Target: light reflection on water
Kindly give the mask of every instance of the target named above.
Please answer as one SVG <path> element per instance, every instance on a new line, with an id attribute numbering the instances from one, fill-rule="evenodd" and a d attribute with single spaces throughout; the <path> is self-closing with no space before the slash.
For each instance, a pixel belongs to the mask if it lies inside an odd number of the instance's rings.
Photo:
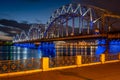
<path id="1" fill-rule="evenodd" d="M 28 47 L 30 48 L 23 46 L 25 47 L 15 46 L 0 46 L 0 60 L 18 60 L 22 59 L 37 58 L 41 58 L 42 56 L 47 57 L 63 56 L 73 56 L 77 54 L 78 55 L 96 55 L 98 56 L 106 50 L 105 44 L 105 40 L 100 40 L 102 41 L 97 41 L 97 43 L 95 42 L 87 42 L 91 44 L 86 46 L 85 45 L 83 46 L 80 45 L 83 44 L 88 44 L 83 41 L 76 44 L 70 43 L 71 44 L 65 43 L 64 42 L 62 46 L 62 43 L 56 44 L 58 43 L 41 43 L 41 45 L 37 46 L 39 47 L 33 46 L 32 46 L 33 48 Z M 119 53 L 120 51 L 120 41 L 111 41 L 109 47 L 109 53 L 114 54 Z"/>
<path id="2" fill-rule="evenodd" d="M 25 48 L 22 47 L 14 46 L 0 46 L 0 60 L 18 60 L 23 59 L 36 58 L 41 58 L 41 54 L 40 56 L 41 52 L 37 50 L 39 49 L 26 48 L 24 47 Z"/>

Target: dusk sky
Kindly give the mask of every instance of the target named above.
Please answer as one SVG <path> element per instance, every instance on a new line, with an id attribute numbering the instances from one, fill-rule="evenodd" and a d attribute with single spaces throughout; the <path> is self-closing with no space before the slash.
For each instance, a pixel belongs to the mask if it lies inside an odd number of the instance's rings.
<path id="1" fill-rule="evenodd" d="M 29 26 L 29 24 L 34 23 L 39 23 L 46 24 L 47 21 L 54 11 L 59 8 L 63 6 L 64 5 L 65 5 L 76 2 L 83 4 L 82 3 L 91 5 L 96 6 L 101 8 L 106 9 L 110 11 L 115 13 L 120 14 L 120 10 L 119 6 L 120 8 L 119 2 L 120 4 L 120 0 L 0 0 L 0 36 L 11 36 L 16 34 L 17 32 L 15 31 L 19 29 L 24 30 L 24 29 L 28 30 Z"/>
<path id="2" fill-rule="evenodd" d="M 35 23 L 33 22 L 42 23 L 46 23 L 48 19 L 51 15 L 53 11 L 65 4 L 69 4 L 70 2 L 70 0 L 0 0 L 0 19 L 4 19 L 15 20 L 19 22 L 29 21 L 27 22 L 30 23 Z"/>
<path id="3" fill-rule="evenodd" d="M 28 21 L 26 22 L 31 23 L 43 23 L 45 24 L 53 12 L 58 8 L 64 5 L 69 4 L 69 3 L 78 1 L 82 3 L 83 1 L 86 5 L 86 3 L 88 4 L 92 4 L 96 6 L 101 6 L 99 7 L 110 9 L 115 12 L 120 12 L 119 5 L 120 0 L 119 2 L 119 0 L 0 0 L 0 19 L 16 20 L 17 21 L 21 23 L 22 22 Z"/>

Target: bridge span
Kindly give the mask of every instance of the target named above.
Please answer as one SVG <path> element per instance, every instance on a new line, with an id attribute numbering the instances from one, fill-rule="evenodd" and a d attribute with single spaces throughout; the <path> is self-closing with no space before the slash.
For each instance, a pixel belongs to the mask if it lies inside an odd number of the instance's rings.
<path id="1" fill-rule="evenodd" d="M 47 22 L 43 30 L 38 24 L 32 25 L 28 31 L 29 32 L 22 31 L 21 34 L 17 34 L 14 38 L 13 41 L 14 43 L 34 42 L 48 41 L 69 40 L 82 39 L 87 38 L 85 39 L 92 38 L 99 38 L 103 37 L 110 38 L 114 38 L 112 37 L 119 39 L 119 34 L 116 38 L 116 34 L 112 35 L 107 33 L 115 32 L 115 29 L 119 26 L 120 22 L 120 16 L 118 15 L 113 14 L 113 13 L 108 11 L 104 9 L 99 8 L 91 5 L 79 4 L 67 4 L 69 5 L 64 5 L 53 12 L 53 13 Z M 120 30 L 116 30 L 119 31 L 120 31 Z"/>
<path id="2" fill-rule="evenodd" d="M 13 42 L 13 43 L 21 46 L 21 45 L 25 46 L 27 42 L 28 47 L 29 46 L 32 44 L 37 44 L 44 54 L 46 54 L 50 53 L 51 56 L 55 56 L 51 54 L 62 55 L 73 55 L 78 53 L 82 55 L 83 54 L 87 55 L 88 54 L 92 55 L 94 54 L 109 53 L 113 53 L 116 49 L 115 53 L 117 53 L 119 52 L 118 48 L 120 48 L 118 44 L 120 44 L 120 30 L 118 30 L 118 27 L 120 23 L 120 16 L 118 15 L 113 14 L 113 13 L 108 11 L 104 9 L 99 8 L 91 5 L 79 4 L 67 4 L 69 5 L 64 5 L 61 7 L 55 10 L 47 22 L 44 28 L 40 28 L 39 24 L 32 25 L 28 31 L 29 32 L 22 31 L 21 34 L 18 34 L 14 37 Z M 62 43 L 58 42 L 61 41 Z"/>

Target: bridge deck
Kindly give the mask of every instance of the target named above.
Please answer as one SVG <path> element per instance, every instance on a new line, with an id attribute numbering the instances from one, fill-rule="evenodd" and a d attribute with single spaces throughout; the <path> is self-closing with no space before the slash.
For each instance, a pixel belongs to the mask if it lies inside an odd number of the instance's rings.
<path id="1" fill-rule="evenodd" d="M 59 37 L 55 38 L 45 38 L 32 40 L 29 40 L 16 42 L 14 43 L 29 43 L 40 42 L 44 42 L 57 41 L 67 41 L 65 40 L 69 41 L 67 40 L 73 40 L 86 39 L 92 39 L 101 38 L 114 39 L 120 39 L 120 35 L 116 34 L 99 34 L 95 35 L 96 34 L 92 35 L 85 35 L 71 36 L 60 37 L 58 38 Z"/>
<path id="2" fill-rule="evenodd" d="M 97 38 L 106 38 L 108 36 L 105 34 L 101 34 L 97 35 L 86 35 L 72 36 L 63 37 L 55 38 L 45 38 L 33 40 L 30 40 L 18 42 L 16 43 L 28 43 L 31 42 L 29 43 L 36 42 L 46 42 L 55 41 L 59 41 L 72 40 L 84 39 L 88 39 L 92 38 L 96 39 Z"/>

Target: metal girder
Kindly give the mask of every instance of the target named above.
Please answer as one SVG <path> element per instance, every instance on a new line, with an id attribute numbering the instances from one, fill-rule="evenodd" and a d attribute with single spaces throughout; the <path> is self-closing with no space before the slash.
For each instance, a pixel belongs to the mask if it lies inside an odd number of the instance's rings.
<path id="1" fill-rule="evenodd" d="M 109 14 L 105 14 L 102 16 L 107 17 L 116 18 L 120 19 L 120 15 Z"/>
<path id="2" fill-rule="evenodd" d="M 80 4 L 74 5 L 75 4 L 71 4 L 67 5 L 64 5 L 60 8 L 56 10 L 48 20 L 46 26 L 45 25 L 45 30 L 43 34 L 42 32 L 37 34 L 37 35 L 41 36 L 42 33 L 44 38 L 49 37 L 51 37 L 51 34 L 47 34 L 51 32 L 51 31 L 48 30 L 52 30 L 51 27 L 54 27 L 54 22 L 60 22 L 63 26 L 63 23 L 66 23 L 66 33 L 67 37 L 69 33 L 68 32 L 68 22 L 71 18 L 73 21 L 72 23 L 71 21 L 72 27 L 72 32 L 74 35 L 75 19 L 73 18 L 79 17 L 78 26 L 79 24 L 79 33 L 82 33 L 83 32 L 83 28 L 85 27 L 84 19 L 85 20 L 89 20 L 85 22 L 87 22 L 88 32 L 89 34 L 90 27 L 92 28 L 94 24 L 95 24 L 99 25 L 96 23 L 100 21 L 98 20 L 101 20 L 102 30 L 104 33 L 105 19 L 107 17 L 118 18 L 119 20 L 120 16 L 118 15 L 111 14 L 111 12 L 107 12 L 109 11 L 93 6 Z M 40 26 L 34 25 L 36 26 L 32 25 L 33 26 L 29 29 L 27 34 L 24 32 L 23 31 L 20 35 L 16 35 L 14 39 L 14 41 L 19 41 L 23 35 L 26 36 L 25 41 L 27 37 L 28 40 L 29 39 L 31 31 L 35 29 L 39 32 L 42 30 L 38 27 Z M 52 35 L 54 35 L 53 32 Z M 80 24 L 81 22 L 81 26 Z M 87 19 L 86 18 L 87 16 Z M 40 37 L 39 38 L 40 40 Z"/>

